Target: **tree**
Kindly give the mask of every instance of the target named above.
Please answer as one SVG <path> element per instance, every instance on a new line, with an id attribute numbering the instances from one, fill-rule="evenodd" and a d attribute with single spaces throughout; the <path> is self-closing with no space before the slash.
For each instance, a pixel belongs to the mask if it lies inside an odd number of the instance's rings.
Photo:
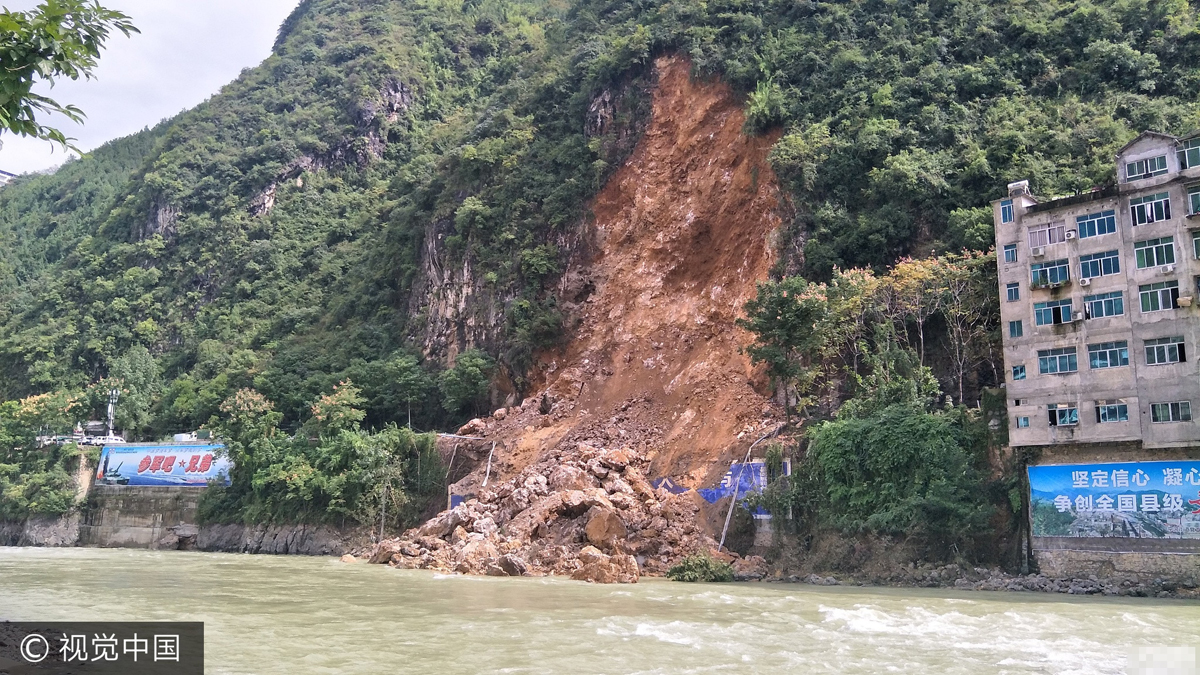
<path id="1" fill-rule="evenodd" d="M 95 0 L 47 0 L 29 12 L 0 11 L 0 130 L 51 141 L 70 149 L 69 139 L 59 130 L 37 123 L 37 114 L 58 112 L 74 122 L 82 122 L 83 111 L 72 105 L 63 105 L 52 99 L 32 92 L 33 85 L 39 79 L 53 85 L 55 78 L 64 77 L 76 80 L 82 77 L 90 79 L 105 41 L 115 29 L 127 36 L 138 31 L 124 13 L 104 8 Z"/>
<path id="2" fill-rule="evenodd" d="M 754 333 L 757 341 L 745 349 L 754 363 L 766 363 L 771 376 L 784 390 L 785 413 L 790 416 L 790 389 L 795 386 L 799 391 L 812 375 L 810 368 L 811 357 L 825 342 L 825 334 L 817 327 L 822 323 L 828 311 L 825 285 L 811 284 L 801 277 L 790 277 L 778 282 L 767 282 L 758 285 L 757 296 L 745 304 L 747 319 L 738 319 L 738 325 Z"/>
<path id="3" fill-rule="evenodd" d="M 138 344 L 113 361 L 109 370 L 109 378 L 102 380 L 94 387 L 93 399 L 106 402 L 109 390 L 116 388 L 121 392 L 115 415 L 117 426 L 129 432 L 137 433 L 150 426 L 153 420 L 151 409 L 161 390 L 161 383 L 158 364 L 145 347 Z"/>
<path id="4" fill-rule="evenodd" d="M 423 397 L 429 389 L 431 385 L 430 379 L 421 367 L 416 357 L 409 355 L 403 355 L 391 359 L 385 363 L 385 371 L 388 382 L 394 390 L 397 398 L 405 403 L 407 418 L 407 426 L 411 429 L 412 425 L 411 408 L 412 402 Z"/>
<path id="5" fill-rule="evenodd" d="M 480 403 L 487 395 L 494 363 L 488 355 L 478 350 L 470 349 L 459 354 L 452 368 L 442 373 L 438 382 L 443 398 L 443 407 L 452 414 L 461 412 L 465 408 L 469 407 L 472 412 L 478 412 Z"/>

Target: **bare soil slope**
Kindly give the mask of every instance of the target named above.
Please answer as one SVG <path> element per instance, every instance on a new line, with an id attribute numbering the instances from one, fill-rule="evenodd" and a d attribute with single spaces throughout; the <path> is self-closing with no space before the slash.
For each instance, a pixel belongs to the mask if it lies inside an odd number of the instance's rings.
<path id="1" fill-rule="evenodd" d="M 752 441 L 779 424 L 780 412 L 768 401 L 766 379 L 740 351 L 751 337 L 734 323 L 773 263 L 773 236 L 781 222 L 780 192 L 766 156 L 776 136 L 745 136 L 742 104 L 725 84 L 692 80 L 686 58 L 659 58 L 651 122 L 629 160 L 609 181 L 593 203 L 594 220 L 585 228 L 586 243 L 563 277 L 561 296 L 568 299 L 575 329 L 563 350 L 542 356 L 537 384 L 523 405 L 468 424 L 461 433 L 488 438 L 473 454 L 497 444 L 493 458 L 453 487 L 454 493 L 479 497 L 399 541 L 384 547 L 374 559 L 404 565 L 495 572 L 499 555 L 516 556 L 536 571 L 560 573 L 612 564 L 611 573 L 584 576 L 624 579 L 629 568 L 622 556 L 634 555 L 645 571 L 658 572 L 681 555 L 713 543 L 697 517 L 700 499 L 648 490 L 647 481 L 666 476 L 687 487 L 712 486 Z M 610 562 L 587 552 L 579 562 L 580 546 L 590 542 L 614 556 Z M 622 536 L 590 536 L 610 525 Z M 553 471 L 564 466 L 573 468 L 570 479 Z"/>

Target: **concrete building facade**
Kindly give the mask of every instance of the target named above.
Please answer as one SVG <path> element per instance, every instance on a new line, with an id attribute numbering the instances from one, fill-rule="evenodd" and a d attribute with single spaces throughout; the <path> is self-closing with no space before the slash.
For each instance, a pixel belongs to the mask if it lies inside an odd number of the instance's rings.
<path id="1" fill-rule="evenodd" d="M 1117 185 L 1069 197 L 1040 202 L 1031 194 L 1027 180 L 1009 185 L 1009 197 L 993 202 L 1011 446 L 1108 443 L 1147 448 L 1182 448 L 1200 445 L 1200 373 L 1197 367 L 1200 342 L 1200 132 L 1182 138 L 1147 131 L 1122 148 L 1117 157 Z"/>

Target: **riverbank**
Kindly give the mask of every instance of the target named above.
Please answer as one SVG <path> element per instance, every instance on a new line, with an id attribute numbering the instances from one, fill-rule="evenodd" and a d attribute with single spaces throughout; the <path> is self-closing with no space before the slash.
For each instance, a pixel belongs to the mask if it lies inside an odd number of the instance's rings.
<path id="1" fill-rule="evenodd" d="M 820 586 L 848 586 L 910 588 L 933 588 L 978 591 L 1030 592 L 1117 597 L 1200 600 L 1200 585 L 1187 581 L 1181 582 L 1160 578 L 1145 579 L 1134 576 L 1118 576 L 1103 578 L 1093 575 L 1086 578 L 1054 577 L 1042 574 L 1012 575 L 995 568 L 965 568 L 951 564 L 940 566 L 915 566 L 886 581 L 858 578 L 852 575 L 840 577 L 812 574 L 763 579 L 767 581 L 786 582 Z"/>

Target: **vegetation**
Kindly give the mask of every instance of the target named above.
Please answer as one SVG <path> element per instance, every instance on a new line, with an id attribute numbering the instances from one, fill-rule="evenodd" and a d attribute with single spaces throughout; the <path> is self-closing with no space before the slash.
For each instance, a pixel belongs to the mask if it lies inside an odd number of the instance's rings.
<path id="1" fill-rule="evenodd" d="M 48 0 L 29 12 L 0 10 L 0 130 L 57 142 L 66 149 L 70 143 L 62 131 L 36 122 L 38 114 L 55 112 L 77 123 L 83 119 L 83 112 L 75 106 L 60 104 L 51 98 L 31 92 L 33 85 L 39 81 L 52 85 L 56 78 L 90 78 L 104 44 L 114 29 L 127 36 L 138 31 L 124 14 L 84 0 Z"/>
<path id="2" fill-rule="evenodd" d="M 40 446 L 36 437 L 45 430 L 62 424 L 79 405 L 79 397 L 46 394 L 0 404 L 0 520 L 21 520 L 32 515 L 58 515 L 66 512 L 75 505 L 76 487 L 74 478 L 83 452 L 75 444 Z M 96 458 L 94 449 L 91 458 L 93 466 Z"/>
<path id="3" fill-rule="evenodd" d="M 276 427 L 282 418 L 270 401 L 252 389 L 240 389 L 219 406 L 223 416 L 216 427 L 234 464 L 230 487 L 217 486 L 205 491 L 200 504 L 199 517 L 206 522 L 304 522 L 377 527 L 385 525 L 393 531 L 411 524 L 432 498 L 444 496 L 446 473 L 436 449 L 436 437 L 391 425 L 376 433 L 363 430 L 359 424 L 366 414 L 355 406 L 364 402 L 357 387 L 346 381 L 311 405 L 312 417 L 290 438 Z"/>
<path id="4" fill-rule="evenodd" d="M 535 351 L 557 344 L 565 328 L 556 285 L 591 198 L 629 151 L 645 116 L 654 56 L 686 53 L 699 75 L 720 75 L 746 97 L 747 133 L 782 130 L 770 159 L 797 216 L 780 235 L 780 278 L 762 287 L 745 323 L 760 338 L 749 350 L 788 392 L 789 409 L 833 426 L 814 434 L 812 478 L 823 496 L 847 507 L 829 526 L 911 530 L 922 522 L 970 523 L 979 515 L 962 491 L 979 473 L 913 473 L 908 446 L 890 447 L 870 423 L 898 419 L 938 448 L 950 468 L 976 463 L 969 413 L 944 411 L 939 389 L 964 402 L 998 381 L 994 262 L 985 252 L 992 242 L 990 206 L 1009 181 L 1028 178 L 1041 193 L 1064 194 L 1111 182 L 1114 150 L 1145 128 L 1179 133 L 1200 125 L 1200 35 L 1195 4 L 1181 0 L 796 3 L 777 0 L 627 2 L 304 0 L 281 27 L 273 54 L 198 108 L 69 163 L 52 176 L 24 176 L 0 192 L 0 400 L 79 391 L 83 417 L 94 412 L 104 383 L 123 383 L 122 426 L 136 438 L 229 423 L 247 389 L 272 402 L 246 438 L 229 431 L 247 471 L 223 497 L 237 518 L 360 516 L 376 496 L 319 476 L 377 480 L 395 467 L 410 481 L 423 446 L 407 430 L 452 426 L 489 406 L 488 393 L 504 380 L 520 388 Z M 894 452 L 840 473 L 840 454 L 860 445 Z M 883 487 L 904 479 L 918 487 L 888 489 L 897 503 L 870 502 L 855 485 Z M 313 403 L 352 415 L 335 420 Z"/>
<path id="5" fill-rule="evenodd" d="M 686 582 L 728 582 L 733 581 L 734 572 L 731 564 L 716 559 L 706 552 L 685 556 L 680 562 L 668 570 L 667 577 L 675 581 Z"/>
<path id="6" fill-rule="evenodd" d="M 963 254 L 919 260 L 903 259 L 882 277 L 865 270 L 835 270 L 828 285 L 794 277 L 761 285 L 757 297 L 748 304 L 745 324 L 756 336 L 751 358 L 765 362 L 784 388 L 795 391 L 807 422 L 804 458 L 791 477 L 780 476 L 781 450 L 771 449 L 767 458 L 773 482 L 757 503 L 775 513 L 791 513 L 802 529 L 905 536 L 923 545 L 926 552 L 937 557 L 971 553 L 979 533 L 988 531 L 990 517 L 1007 502 L 1003 485 L 993 485 L 984 467 L 989 438 L 978 411 L 960 404 L 965 392 L 979 393 L 979 385 L 993 382 L 999 357 L 998 312 L 995 307 L 995 263 L 993 255 Z M 958 390 L 959 406 L 943 395 L 939 378 Z M 936 351 L 945 355 L 941 360 L 928 357 Z"/>

